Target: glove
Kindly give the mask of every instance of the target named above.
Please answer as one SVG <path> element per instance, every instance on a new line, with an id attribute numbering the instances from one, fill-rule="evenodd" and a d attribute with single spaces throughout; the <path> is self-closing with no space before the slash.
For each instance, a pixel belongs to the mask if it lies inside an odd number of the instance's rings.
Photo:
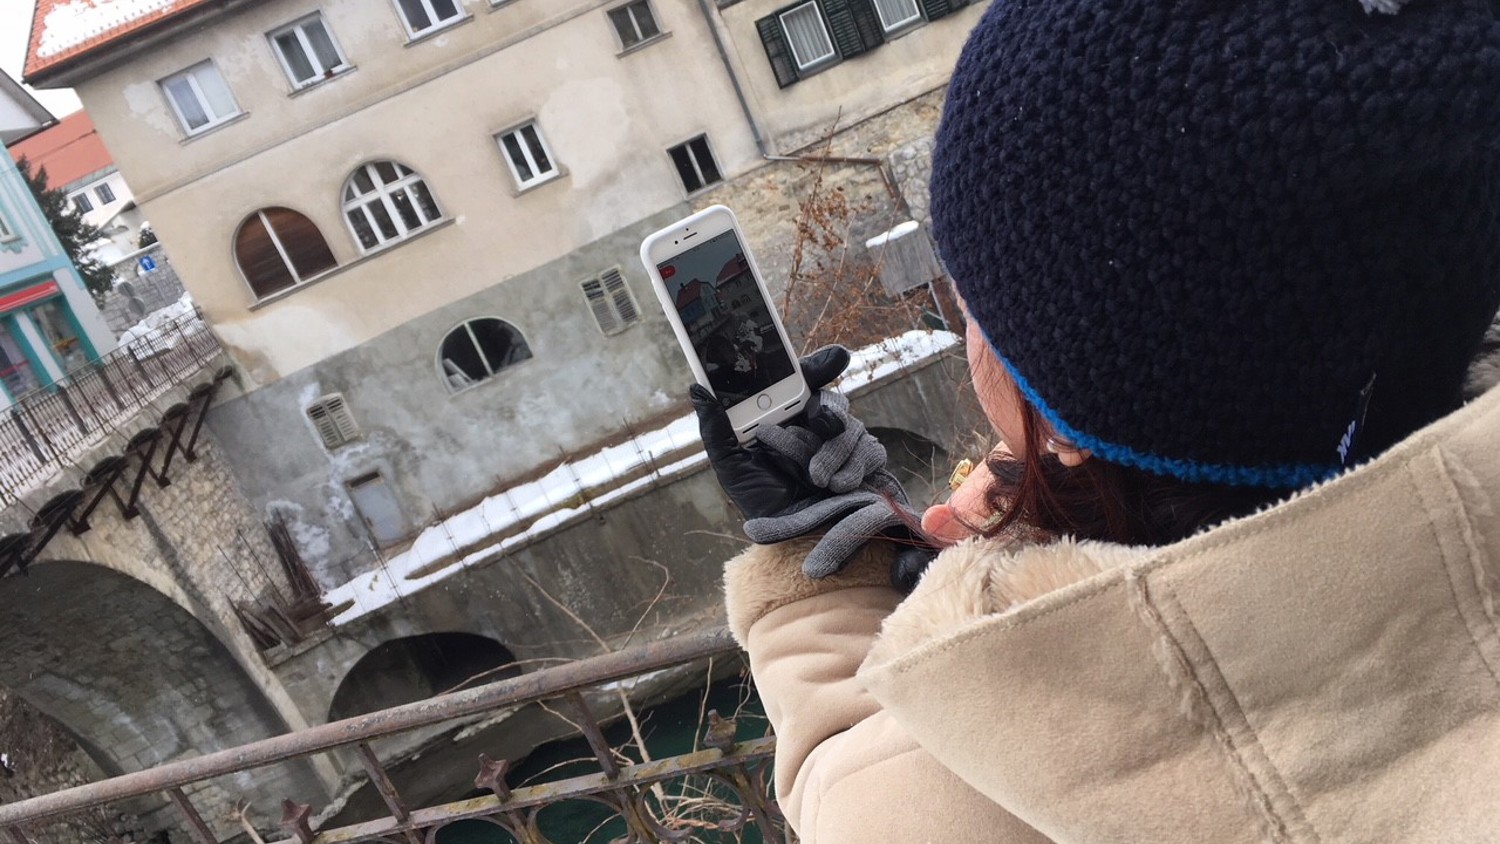
<path id="1" fill-rule="evenodd" d="M 838 572 L 866 542 L 881 535 L 907 542 L 893 565 L 892 578 L 898 587 L 908 591 L 934 552 L 919 546 L 907 525 L 916 521 L 903 487 L 885 468 L 886 450 L 849 411 L 848 399 L 841 394 L 821 389 L 846 368 L 849 356 L 843 347 L 826 347 L 801 361 L 808 387 L 816 391 L 798 421 L 784 426 L 764 426 L 751 446 L 741 447 L 722 407 L 708 390 L 696 385 L 691 390 L 708 456 L 723 487 L 747 518 L 745 529 L 750 540 L 764 545 L 814 533 L 826 526 L 826 532 L 804 562 L 804 573 L 815 579 Z"/>

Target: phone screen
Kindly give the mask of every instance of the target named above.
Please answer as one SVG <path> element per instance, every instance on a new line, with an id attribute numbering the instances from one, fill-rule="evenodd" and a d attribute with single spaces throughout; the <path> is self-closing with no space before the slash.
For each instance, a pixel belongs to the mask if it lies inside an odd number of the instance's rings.
<path id="1" fill-rule="evenodd" d="M 781 342 L 769 306 L 761 294 L 740 241 L 733 230 L 707 239 L 657 267 L 716 396 L 726 408 L 760 393 L 794 373 L 796 366 Z"/>

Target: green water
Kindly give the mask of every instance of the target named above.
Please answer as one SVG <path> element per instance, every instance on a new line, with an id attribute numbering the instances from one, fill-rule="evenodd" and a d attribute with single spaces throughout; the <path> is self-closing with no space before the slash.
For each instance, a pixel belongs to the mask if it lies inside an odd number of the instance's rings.
<path id="1" fill-rule="evenodd" d="M 701 738 L 700 713 L 714 708 L 722 714 L 739 713 L 737 738 L 743 741 L 763 736 L 768 730 L 759 701 L 743 679 L 731 677 L 639 713 L 643 733 L 652 758 L 660 759 L 701 749 L 694 741 Z M 584 800 L 572 800 L 551 805 L 539 814 L 539 828 L 553 844 L 605 844 L 625 834 L 625 824 L 603 805 Z M 579 738 L 542 745 L 506 777 L 512 789 L 596 772 L 600 769 L 585 739 Z M 436 844 L 512 844 L 516 840 L 499 827 L 484 821 L 471 820 L 454 823 L 439 831 Z M 607 739 L 613 747 L 620 747 L 631 739 L 629 725 L 623 720 L 604 730 Z M 708 831 L 695 839 L 704 842 L 732 841 L 730 836 Z M 739 839 L 750 844 L 760 844 L 761 838 L 753 827 Z M 635 761 L 641 761 L 633 745 L 628 752 Z M 667 783 L 666 787 L 671 794 L 677 783 Z M 693 778 L 694 785 L 703 785 L 703 778 Z"/>

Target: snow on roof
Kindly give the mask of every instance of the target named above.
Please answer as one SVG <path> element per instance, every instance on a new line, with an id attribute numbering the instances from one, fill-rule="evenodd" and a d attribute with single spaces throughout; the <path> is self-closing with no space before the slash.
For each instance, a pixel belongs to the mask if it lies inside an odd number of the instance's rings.
<path id="1" fill-rule="evenodd" d="M 334 606 L 350 605 L 329 623 L 335 627 L 347 625 L 394 602 L 471 568 L 490 563 L 509 551 L 592 515 L 595 509 L 651 486 L 695 472 L 706 460 L 699 439 L 696 416 L 688 413 L 660 428 L 639 434 L 626 442 L 565 463 L 538 480 L 511 487 L 424 530 L 408 548 L 380 566 L 326 592 L 325 599 Z M 961 338 L 949 332 L 913 331 L 855 351 L 837 388 L 846 393 L 894 374 L 905 367 L 957 345 Z M 607 487 L 612 479 L 632 478 L 591 499 L 587 491 Z M 694 451 L 666 466 L 657 466 L 658 460 L 690 449 Z"/>
<path id="2" fill-rule="evenodd" d="M 121 41 L 126 36 L 154 23 L 205 4 L 212 0 L 37 0 L 24 75 L 30 81 L 38 74 L 68 60 Z"/>

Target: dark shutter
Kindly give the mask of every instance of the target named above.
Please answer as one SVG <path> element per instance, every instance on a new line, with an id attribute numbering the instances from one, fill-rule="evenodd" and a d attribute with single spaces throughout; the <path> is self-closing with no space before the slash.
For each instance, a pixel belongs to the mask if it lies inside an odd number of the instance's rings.
<path id="1" fill-rule="evenodd" d="M 938 19 L 949 14 L 958 7 L 965 4 L 967 0 L 919 0 L 921 6 L 926 19 L 930 21 Z"/>
<path id="2" fill-rule="evenodd" d="M 883 29 L 873 5 L 867 0 L 820 0 L 828 22 L 832 39 L 840 55 L 845 58 L 850 58 L 871 50 L 884 42 Z"/>
<path id="3" fill-rule="evenodd" d="M 756 25 L 761 39 L 779 87 L 784 88 L 798 81 L 799 77 L 795 60 L 777 15 L 773 14 L 757 21 Z"/>

